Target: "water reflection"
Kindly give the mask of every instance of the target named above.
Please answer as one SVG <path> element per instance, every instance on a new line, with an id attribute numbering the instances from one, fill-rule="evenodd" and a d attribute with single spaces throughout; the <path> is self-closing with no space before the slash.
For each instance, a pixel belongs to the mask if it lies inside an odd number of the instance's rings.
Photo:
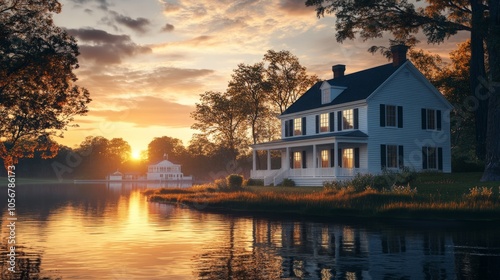
<path id="1" fill-rule="evenodd" d="M 24 276 L 6 274 L 8 228 L 6 226 L 6 194 L 0 192 L 2 252 L 0 257 L 3 279 L 39 279 L 60 277 L 64 279 L 338 279 L 496 279 L 500 273 L 500 228 L 482 228 L 474 226 L 446 228 L 423 227 L 422 222 L 418 225 L 393 225 L 372 223 L 316 222 L 297 219 L 274 219 L 216 214 L 194 211 L 182 206 L 148 203 L 140 192 L 147 186 L 134 183 L 123 183 L 119 186 L 94 185 L 18 186 L 18 214 L 17 234 L 19 259 L 16 265 Z"/>

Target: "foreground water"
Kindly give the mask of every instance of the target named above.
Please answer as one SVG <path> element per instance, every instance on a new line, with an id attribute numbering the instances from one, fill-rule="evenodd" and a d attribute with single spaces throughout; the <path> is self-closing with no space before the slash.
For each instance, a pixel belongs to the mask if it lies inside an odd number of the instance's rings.
<path id="1" fill-rule="evenodd" d="M 419 223 L 398 224 L 339 221 L 313 221 L 297 218 L 271 218 L 209 213 L 178 206 L 149 203 L 141 193 L 145 186 L 138 184 L 102 185 L 35 185 L 17 186 L 16 225 L 16 274 L 8 271 L 8 239 L 9 235 L 6 188 L 0 189 L 1 229 L 2 244 L 1 251 L 2 279 L 137 279 L 500 279 L 500 226 L 466 226 Z M 194 205 L 200 209 L 204 205 Z"/>

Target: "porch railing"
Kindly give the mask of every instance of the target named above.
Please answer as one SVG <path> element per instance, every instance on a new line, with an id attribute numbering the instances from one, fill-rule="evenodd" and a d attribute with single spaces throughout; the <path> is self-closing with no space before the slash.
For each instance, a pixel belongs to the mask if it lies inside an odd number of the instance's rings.
<path id="1" fill-rule="evenodd" d="M 313 168 L 297 169 L 293 169 L 289 170 L 289 176 L 292 177 L 353 177 L 359 173 L 368 173 L 368 170 L 363 168 L 345 168 L 335 167 L 333 168 Z"/>
<path id="2" fill-rule="evenodd" d="M 272 183 L 276 185 L 282 182 L 284 178 L 292 178 L 296 177 L 301 178 L 301 177 L 310 178 L 327 178 L 346 179 L 354 177 L 357 173 L 368 173 L 368 170 L 364 168 L 346 168 L 335 167 L 331 168 L 307 168 L 295 169 L 259 170 L 251 170 L 251 178 L 257 179 L 261 179 L 264 181 L 264 185 L 269 185 Z"/>

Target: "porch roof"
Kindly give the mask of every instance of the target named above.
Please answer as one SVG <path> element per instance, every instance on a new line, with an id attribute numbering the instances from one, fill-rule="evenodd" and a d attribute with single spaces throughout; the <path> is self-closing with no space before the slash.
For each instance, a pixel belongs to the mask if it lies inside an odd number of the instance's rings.
<path id="1" fill-rule="evenodd" d="M 310 135 L 293 137 L 289 137 L 281 139 L 263 143 L 256 144 L 251 146 L 253 149 L 262 148 L 278 148 L 290 146 L 296 146 L 292 144 L 301 144 L 304 142 L 311 146 L 316 141 L 320 144 L 324 144 L 323 141 L 330 141 L 334 139 L 338 138 L 346 140 L 365 140 L 369 137 L 367 134 L 361 131 L 357 130 L 353 130 L 351 131 L 346 131 L 325 133 Z"/>

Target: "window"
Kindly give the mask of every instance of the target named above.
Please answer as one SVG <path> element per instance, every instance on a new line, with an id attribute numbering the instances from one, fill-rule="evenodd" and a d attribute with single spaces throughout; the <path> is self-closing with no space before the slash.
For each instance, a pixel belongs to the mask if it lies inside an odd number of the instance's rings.
<path id="1" fill-rule="evenodd" d="M 329 157 L 330 153 L 330 151 L 328 150 L 322 150 L 321 153 L 321 166 L 322 168 L 326 168 L 330 167 Z"/>
<path id="2" fill-rule="evenodd" d="M 427 129 L 432 130 L 434 130 L 436 127 L 436 119 L 435 114 L 436 116 L 436 111 L 431 109 L 427 109 Z"/>
<path id="3" fill-rule="evenodd" d="M 331 97 L 330 90 L 329 88 L 327 89 L 323 89 L 322 92 L 322 104 L 330 103 L 331 101 Z"/>
<path id="4" fill-rule="evenodd" d="M 381 167 L 382 169 L 387 168 L 403 168 L 404 166 L 404 146 L 392 145 L 381 145 Z"/>
<path id="5" fill-rule="evenodd" d="M 443 152 L 442 148 L 438 147 L 422 147 L 422 159 L 423 167 L 421 168 L 428 170 L 442 170 L 443 168 Z"/>
<path id="6" fill-rule="evenodd" d="M 347 148 L 349 149 L 343 149 L 342 158 L 342 167 L 345 168 L 353 168 L 354 166 L 354 152 L 352 148 Z"/>
<path id="7" fill-rule="evenodd" d="M 437 165 L 436 160 L 437 162 L 436 148 L 434 147 L 428 147 L 427 150 L 427 163 L 428 169 L 437 169 Z"/>
<path id="8" fill-rule="evenodd" d="M 300 152 L 294 152 L 293 155 L 293 168 L 302 168 L 302 153 Z"/>
<path id="9" fill-rule="evenodd" d="M 354 127 L 354 122 L 353 111 L 351 108 L 350 110 L 346 110 L 342 112 L 343 120 L 343 124 L 342 129 L 344 130 L 353 129 Z"/>
<path id="10" fill-rule="evenodd" d="M 294 119 L 294 128 L 293 132 L 294 131 L 293 135 L 295 136 L 298 135 L 302 135 L 302 118 L 298 118 Z"/>
<path id="11" fill-rule="evenodd" d="M 386 108 L 386 126 L 392 127 L 396 127 L 397 126 L 396 107 L 396 106 L 391 105 L 387 105 Z"/>
<path id="12" fill-rule="evenodd" d="M 383 127 L 394 127 L 403 128 L 403 107 L 401 106 L 390 105 L 380 104 L 380 126 Z"/>
<path id="13" fill-rule="evenodd" d="M 398 168 L 398 147 L 395 145 L 387 145 L 387 163 L 386 167 L 389 168 Z"/>
<path id="14" fill-rule="evenodd" d="M 427 109 L 422 109 L 422 129 L 425 130 L 441 130 L 441 110 Z"/>
<path id="15" fill-rule="evenodd" d="M 325 113 L 320 115 L 320 132 L 328 132 L 329 130 L 329 114 L 327 113 Z"/>

